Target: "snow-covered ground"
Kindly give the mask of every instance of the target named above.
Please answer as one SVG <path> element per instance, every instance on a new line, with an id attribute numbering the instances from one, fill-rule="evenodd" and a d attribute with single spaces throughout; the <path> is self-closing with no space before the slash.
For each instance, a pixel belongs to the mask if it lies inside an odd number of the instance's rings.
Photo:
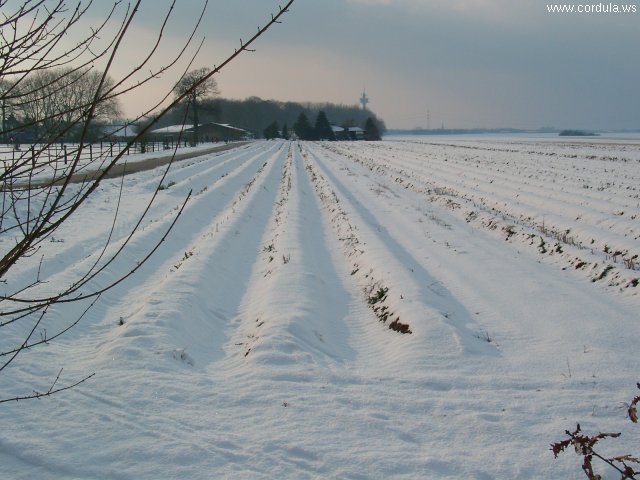
<path id="1" fill-rule="evenodd" d="M 77 388 L 43 400 L 0 404 L 0 478 L 139 479 L 208 479 L 583 478 L 579 458 L 570 452 L 555 461 L 548 447 L 579 421 L 586 432 L 623 431 L 623 437 L 605 442 L 604 453 L 638 454 L 640 433 L 625 417 L 625 404 L 637 393 L 640 286 L 640 145 L 629 142 L 476 141 L 451 139 L 346 143 L 260 142 L 174 164 L 149 215 L 118 261 L 94 281 L 97 289 L 125 273 L 162 237 L 188 192 L 194 192 L 177 225 L 153 257 L 131 278 L 112 289 L 60 340 L 23 355 L 0 375 L 1 397 L 46 391 L 62 366 L 61 382 L 71 382 L 95 371 L 95 376 Z M 112 226 L 121 180 L 109 180 L 46 247 L 45 256 L 18 265 L 1 289 L 14 290 L 33 281 L 39 270 L 44 290 L 72 282 L 95 261 Z M 160 169 L 128 175 L 110 249 L 118 248 L 158 184 Z M 50 331 L 80 316 L 87 304 L 67 304 L 48 313 L 42 327 Z M 18 343 L 28 326 L 17 325 L 3 330 L 0 347 Z"/>

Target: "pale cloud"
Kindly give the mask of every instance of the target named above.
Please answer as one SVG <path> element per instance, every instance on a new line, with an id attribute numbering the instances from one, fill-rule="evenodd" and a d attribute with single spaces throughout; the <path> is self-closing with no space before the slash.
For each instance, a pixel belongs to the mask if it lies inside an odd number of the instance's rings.
<path id="1" fill-rule="evenodd" d="M 352 3 L 375 6 L 376 5 L 390 5 L 394 3 L 398 3 L 398 0 L 346 0 Z"/>
<path id="2" fill-rule="evenodd" d="M 488 21 L 502 22 L 522 16 L 525 11 L 527 15 L 544 13 L 543 4 L 535 0 L 431 0 L 427 1 L 423 0 L 345 0 L 349 3 L 370 6 L 378 6 L 382 5 L 404 10 L 411 13 L 434 14 L 444 14 L 451 13 Z"/>

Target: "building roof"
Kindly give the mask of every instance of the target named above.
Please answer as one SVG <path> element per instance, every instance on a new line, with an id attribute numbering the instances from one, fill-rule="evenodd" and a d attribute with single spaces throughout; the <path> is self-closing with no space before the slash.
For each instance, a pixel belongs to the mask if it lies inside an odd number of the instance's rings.
<path id="1" fill-rule="evenodd" d="M 152 130 L 148 133 L 153 134 L 168 134 L 179 133 L 183 131 L 188 131 L 193 128 L 193 125 L 187 124 L 183 124 L 185 125 L 179 124 L 181 125 L 172 125 Z"/>
<path id="2" fill-rule="evenodd" d="M 215 125 L 230 129 L 235 130 L 242 132 L 246 132 L 246 130 L 241 128 L 232 126 L 233 125 L 219 123 L 211 122 L 210 122 L 207 124 L 214 125 Z"/>
<path id="3" fill-rule="evenodd" d="M 331 127 L 334 133 L 341 133 L 346 131 L 350 132 L 359 133 L 363 133 L 366 131 L 365 130 L 357 126 L 349 127 L 344 127 L 333 125 Z"/>
<path id="4" fill-rule="evenodd" d="M 174 134 L 182 132 L 188 132 L 193 131 L 194 125 L 190 124 L 178 125 L 173 125 L 156 129 L 149 132 L 151 134 Z M 207 125 L 217 126 L 226 129 L 234 130 L 240 132 L 246 132 L 246 130 L 241 128 L 235 127 L 231 125 L 213 122 L 207 122 L 209 123 L 199 124 L 199 127 L 209 126 Z"/>
<path id="5" fill-rule="evenodd" d="M 102 125 L 99 127 L 101 132 L 107 136 L 116 137 L 127 137 L 135 135 L 136 130 L 134 125 L 130 124 L 108 124 L 106 125 Z"/>

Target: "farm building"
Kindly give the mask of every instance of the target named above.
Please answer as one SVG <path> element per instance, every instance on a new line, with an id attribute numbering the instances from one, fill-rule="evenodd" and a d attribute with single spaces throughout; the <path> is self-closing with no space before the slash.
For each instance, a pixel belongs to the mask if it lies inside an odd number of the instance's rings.
<path id="1" fill-rule="evenodd" d="M 251 133 L 246 130 L 226 124 L 211 122 L 200 124 L 198 130 L 199 140 L 206 142 L 233 141 L 245 139 L 251 136 Z M 148 136 L 158 140 L 175 140 L 179 137 L 186 141 L 192 141 L 194 133 L 194 125 L 184 124 L 186 125 L 173 125 L 156 129 L 149 132 Z"/>
<path id="2" fill-rule="evenodd" d="M 336 140 L 364 140 L 365 132 L 362 128 L 356 126 L 348 127 L 344 127 L 340 126 L 332 125 L 332 129 L 334 133 Z"/>

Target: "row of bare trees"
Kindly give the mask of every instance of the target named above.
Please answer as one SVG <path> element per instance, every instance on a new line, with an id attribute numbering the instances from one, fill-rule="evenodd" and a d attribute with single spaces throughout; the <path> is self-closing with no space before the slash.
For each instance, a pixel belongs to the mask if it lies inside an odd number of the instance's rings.
<path id="1" fill-rule="evenodd" d="M 102 73 L 94 69 L 86 68 L 77 70 L 70 67 L 60 67 L 35 72 L 22 80 L 19 85 L 15 87 L 5 80 L 0 88 L 4 92 L 8 92 L 3 100 L 3 139 L 6 143 L 14 135 L 7 136 L 7 131 L 15 130 L 22 124 L 30 126 L 35 138 L 56 138 L 63 132 L 68 132 L 72 125 L 82 126 L 87 120 L 88 111 L 81 108 L 90 104 L 99 86 L 104 92 L 113 88 L 113 81 L 110 76 L 103 79 Z M 118 97 L 110 97 L 99 103 L 93 113 L 93 121 L 106 121 L 119 118 L 122 112 Z M 7 121 L 8 116 L 12 121 L 10 125 Z"/>
<path id="2" fill-rule="evenodd" d="M 52 255 L 50 249 L 54 233 L 63 226 L 77 221 L 76 213 L 120 161 L 124 154 L 94 159 L 96 174 L 79 183 L 72 182 L 81 168 L 82 153 L 88 147 L 90 126 L 100 118 L 115 114 L 119 109 L 119 99 L 146 87 L 157 77 L 173 78 L 172 86 L 157 96 L 134 121 L 153 116 L 130 141 L 131 146 L 147 133 L 164 114 L 181 102 L 187 102 L 195 111 L 200 93 L 215 87 L 213 77 L 241 54 L 252 49 L 253 44 L 268 28 L 277 23 L 293 4 L 293 0 L 280 7 L 251 38 L 244 41 L 219 64 L 187 76 L 203 43 L 195 40 L 208 0 L 204 0 L 191 30 L 184 38 L 184 43 L 173 57 L 167 58 L 163 45 L 166 28 L 171 22 L 178 0 L 172 2 L 156 32 L 156 37 L 140 61 L 118 77 L 114 72 L 119 52 L 135 47 L 131 32 L 144 0 L 112 0 L 104 21 L 88 29 L 84 23 L 90 19 L 93 8 L 103 9 L 107 2 L 92 0 L 0 0 L 0 102 L 3 107 L 3 121 L 7 108 L 22 109 L 25 117 L 22 126 L 38 133 L 25 153 L 6 163 L 0 173 L 1 216 L 0 221 L 0 381 L 18 370 L 19 359 L 43 345 L 55 341 L 80 322 L 85 313 L 53 321 L 52 312 L 62 305 L 86 302 L 85 312 L 103 295 L 135 273 L 157 249 L 180 216 L 180 208 L 172 225 L 161 239 L 131 265 L 126 274 L 112 278 L 109 272 L 115 261 L 123 255 L 154 201 L 155 195 L 135 225 L 116 248 L 111 249 L 112 235 L 104 239 L 100 254 L 95 261 L 64 284 L 49 285 L 41 273 Z M 67 381 L 59 374 L 46 385 L 23 386 L 22 392 L 0 388 L 0 403 L 51 395 L 84 382 L 89 376 Z M 56 169 L 60 159 L 43 154 L 48 148 L 73 132 L 77 135 L 77 147 L 71 152 L 60 183 L 35 181 L 45 167 Z M 27 265 L 34 265 L 32 276 L 17 275 L 16 270 Z M 1 136 L 12 136 L 17 131 L 3 122 Z M 113 206 L 113 222 L 115 226 L 119 206 Z M 7 382 L 12 389 L 21 382 Z M 163 176 L 158 181 L 158 190 L 164 180 Z"/>
<path id="3" fill-rule="evenodd" d="M 91 104 L 97 90 L 110 91 L 114 89 L 114 82 L 111 76 L 103 76 L 102 72 L 90 68 L 76 69 L 69 67 L 59 67 L 35 72 L 21 81 L 19 86 L 15 86 L 5 80 L 0 83 L 0 95 L 4 95 L 2 107 L 3 142 L 11 142 L 15 135 L 27 129 L 32 132 L 31 137 L 43 140 L 59 138 L 63 133 L 77 133 L 87 121 L 87 111 L 83 111 L 82 107 Z M 196 139 L 198 134 L 199 119 L 198 115 L 199 103 L 205 98 L 219 95 L 219 90 L 215 78 L 209 77 L 204 83 L 199 80 L 210 75 L 211 69 L 207 67 L 201 67 L 190 71 L 180 78 L 173 90 L 174 95 L 181 97 L 185 96 L 184 103 L 189 112 L 188 119 L 194 123 Z M 104 100 L 98 103 L 93 113 L 92 125 L 120 119 L 123 113 L 119 96 L 105 96 Z"/>

